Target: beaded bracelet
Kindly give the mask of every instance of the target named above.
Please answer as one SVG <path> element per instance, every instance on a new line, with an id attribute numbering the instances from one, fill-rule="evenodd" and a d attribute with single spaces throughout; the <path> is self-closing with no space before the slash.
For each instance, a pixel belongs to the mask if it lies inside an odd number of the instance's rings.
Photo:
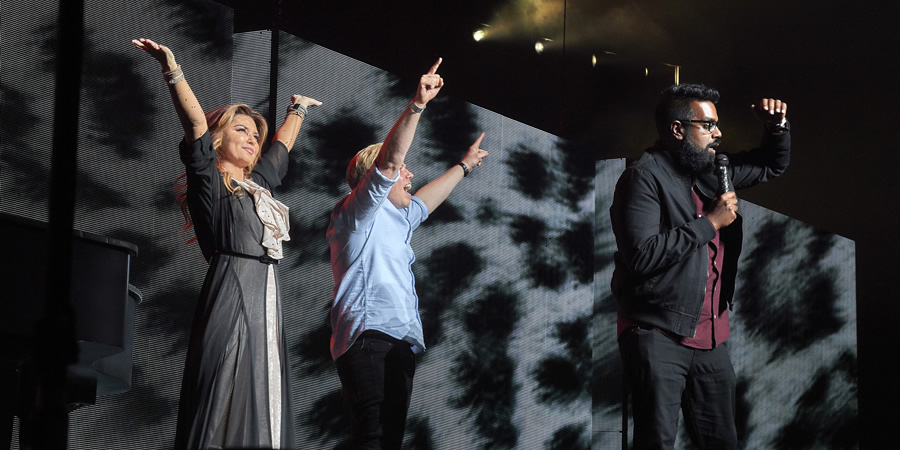
<path id="1" fill-rule="evenodd" d="M 176 84 L 184 79 L 184 74 L 179 63 L 173 71 L 163 72 L 164 77 L 168 84 L 172 85 Z"/>
<path id="2" fill-rule="evenodd" d="M 294 114 L 298 116 L 302 119 L 304 119 L 308 113 L 307 107 L 299 103 L 296 103 L 289 106 L 287 112 L 290 116 L 290 114 Z"/>

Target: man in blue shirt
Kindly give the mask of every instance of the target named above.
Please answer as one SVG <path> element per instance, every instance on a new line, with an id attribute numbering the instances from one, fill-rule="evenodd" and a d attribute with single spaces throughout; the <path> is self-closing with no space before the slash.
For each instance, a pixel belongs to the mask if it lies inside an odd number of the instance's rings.
<path id="1" fill-rule="evenodd" d="M 484 133 L 470 146 L 462 162 L 416 192 L 415 196 L 410 194 L 412 174 L 404 162 L 420 117 L 429 101 L 437 95 L 444 83 L 436 72 L 441 62 L 440 58 L 421 78 L 417 93 L 382 143 L 372 145 L 360 151 L 349 163 L 346 180 L 353 191 L 334 206 L 327 234 L 335 285 L 331 316 L 332 331 L 331 350 L 341 381 L 344 400 L 351 421 L 351 449 L 401 448 L 415 368 L 415 354 L 425 350 L 414 277 L 411 268 L 415 256 L 410 245 L 412 233 L 447 197 L 463 177 L 481 163 L 489 153 L 479 148 Z"/>

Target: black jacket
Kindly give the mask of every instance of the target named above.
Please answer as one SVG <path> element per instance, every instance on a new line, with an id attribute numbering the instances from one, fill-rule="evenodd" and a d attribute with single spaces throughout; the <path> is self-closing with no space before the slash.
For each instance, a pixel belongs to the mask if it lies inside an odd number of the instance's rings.
<path id="1" fill-rule="evenodd" d="M 691 190 L 694 179 L 679 167 L 674 154 L 658 145 L 646 151 L 639 160 L 629 163 L 618 181 L 610 214 L 618 249 L 615 255 L 615 268 L 612 280 L 612 291 L 617 300 L 619 316 L 683 336 L 695 336 L 707 282 L 708 254 L 707 245 L 715 236 L 715 229 L 706 217 L 697 217 Z M 746 188 L 780 175 L 789 165 L 790 133 L 775 134 L 766 132 L 759 148 L 729 156 L 729 174 L 736 189 Z M 719 231 L 725 250 L 721 289 L 722 305 L 731 305 L 742 238 L 741 219 L 740 215 L 732 224 Z M 696 178 L 696 184 L 704 203 L 715 199 L 718 182 L 713 173 Z"/>

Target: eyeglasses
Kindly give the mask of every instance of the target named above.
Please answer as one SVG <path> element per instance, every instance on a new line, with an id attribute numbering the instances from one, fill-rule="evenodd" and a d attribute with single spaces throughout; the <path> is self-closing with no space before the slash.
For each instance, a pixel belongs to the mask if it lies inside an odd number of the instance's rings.
<path id="1" fill-rule="evenodd" d="M 698 123 L 703 124 L 703 128 L 707 131 L 711 133 L 715 131 L 718 127 L 718 122 L 714 120 L 703 120 L 681 119 L 677 120 L 681 122 L 694 123 Z"/>

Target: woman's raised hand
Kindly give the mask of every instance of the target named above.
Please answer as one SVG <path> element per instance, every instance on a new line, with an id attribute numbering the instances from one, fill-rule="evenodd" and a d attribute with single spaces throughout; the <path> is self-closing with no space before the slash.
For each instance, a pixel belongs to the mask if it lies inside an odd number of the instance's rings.
<path id="1" fill-rule="evenodd" d="M 132 40 L 132 42 L 136 48 L 144 51 L 149 54 L 160 63 L 163 71 L 167 72 L 173 71 L 178 67 L 173 54 L 169 48 L 163 45 L 161 45 L 149 39 L 142 38 Z"/>
<path id="2" fill-rule="evenodd" d="M 296 104 L 298 103 L 305 107 L 314 106 L 321 106 L 322 102 L 309 97 L 297 94 L 291 95 L 291 103 Z"/>
<path id="3" fill-rule="evenodd" d="M 183 72 L 177 63 L 170 49 L 149 39 L 142 38 L 131 41 L 136 48 L 147 53 L 160 63 L 164 78 L 169 88 L 175 108 L 184 131 L 187 142 L 193 142 L 207 132 L 208 126 L 202 108 L 188 85 Z"/>

